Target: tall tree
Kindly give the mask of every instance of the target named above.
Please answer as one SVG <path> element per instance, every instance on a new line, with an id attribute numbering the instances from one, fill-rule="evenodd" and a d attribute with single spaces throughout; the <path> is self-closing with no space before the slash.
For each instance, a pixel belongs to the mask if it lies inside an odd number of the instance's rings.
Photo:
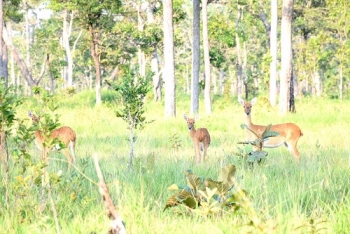
<path id="1" fill-rule="evenodd" d="M 163 78 L 165 85 L 164 89 L 165 93 L 164 102 L 165 100 L 165 117 L 176 117 L 176 99 L 175 92 L 176 88 L 175 79 L 175 75 L 174 52 L 174 39 L 173 16 L 173 4 L 172 0 L 163 0 L 163 16 L 164 38 L 164 65 Z"/>
<path id="2" fill-rule="evenodd" d="M 205 74 L 205 87 L 204 94 L 205 104 L 205 108 L 207 115 L 211 115 L 212 112 L 211 107 L 211 99 L 210 95 L 211 89 L 211 80 L 210 67 L 210 63 L 209 48 L 210 48 L 208 36 L 208 13 L 207 8 L 208 4 L 208 0 L 203 0 L 202 3 L 202 10 L 203 30 L 203 44 L 204 54 Z"/>
<path id="3" fill-rule="evenodd" d="M 282 12 L 281 31 L 281 64 L 280 87 L 279 111 L 281 114 L 285 114 L 289 111 L 290 107 L 291 90 L 292 78 L 292 24 L 293 4 L 293 0 L 283 0 Z"/>
<path id="4" fill-rule="evenodd" d="M 7 64 L 5 64 L 4 57 L 4 53 L 3 49 L 5 46 L 5 44 L 2 37 L 3 33 L 3 23 L 4 25 L 3 18 L 3 1 L 1 1 L 0 4 L 0 79 L 4 79 L 5 81 L 6 87 L 7 85 L 7 80 L 8 74 L 6 74 L 6 72 L 5 65 L 7 68 Z"/>
<path id="5" fill-rule="evenodd" d="M 199 83 L 200 61 L 200 0 L 193 0 L 193 34 L 192 55 L 192 71 L 191 92 L 191 108 L 190 112 L 192 115 L 196 113 L 198 113 L 199 107 Z"/>
<path id="6" fill-rule="evenodd" d="M 277 33 L 278 15 L 278 11 L 277 0 L 271 0 L 271 20 L 270 41 L 270 57 L 271 55 L 270 70 L 269 91 L 269 100 L 271 105 L 274 106 L 276 105 L 277 83 Z"/>
<path id="7" fill-rule="evenodd" d="M 241 31 L 239 27 L 239 23 L 241 19 L 242 13 L 242 5 L 241 7 L 238 3 L 237 7 L 238 11 L 237 10 L 236 27 L 236 36 L 235 34 L 236 43 L 237 63 L 237 69 L 238 67 L 237 76 L 237 93 L 238 97 L 241 97 L 243 93 L 243 63 L 241 45 L 239 35 L 240 31 Z M 247 98 L 249 97 L 244 97 Z"/>
<path id="8" fill-rule="evenodd" d="M 102 101 L 101 92 L 101 53 L 100 49 L 101 45 L 102 47 L 100 39 L 103 34 L 111 31 L 115 23 L 114 19 L 115 19 L 116 14 L 120 13 L 121 6 L 121 2 L 118 0 L 94 0 L 90 1 L 74 0 L 52 0 L 50 3 L 51 7 L 63 9 L 67 9 L 75 12 L 76 16 L 77 24 L 89 32 L 90 52 L 94 65 L 95 69 L 95 79 L 96 101 L 96 105 L 100 105 Z"/>
<path id="9" fill-rule="evenodd" d="M 71 48 L 70 43 L 70 36 L 72 31 L 72 27 L 74 16 L 74 12 L 70 12 L 68 9 L 64 9 L 63 12 L 63 18 L 62 39 L 62 45 L 64 49 L 66 54 L 65 58 L 67 65 L 64 70 L 65 86 L 70 88 L 73 84 L 73 60 Z"/>

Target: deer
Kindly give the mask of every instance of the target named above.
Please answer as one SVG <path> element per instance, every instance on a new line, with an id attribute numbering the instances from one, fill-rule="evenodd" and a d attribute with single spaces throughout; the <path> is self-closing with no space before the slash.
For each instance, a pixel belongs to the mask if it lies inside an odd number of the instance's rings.
<path id="1" fill-rule="evenodd" d="M 207 150 L 210 144 L 211 140 L 210 135 L 207 129 L 205 128 L 199 128 L 196 130 L 194 126 L 197 119 L 198 121 L 199 115 L 196 115 L 195 118 L 189 118 L 185 113 L 184 118 L 187 123 L 187 125 L 191 139 L 192 139 L 195 152 L 196 159 L 196 163 L 199 164 L 202 158 L 205 159 L 207 152 Z M 201 157 L 201 152 L 199 151 L 203 151 L 203 155 Z"/>
<path id="2" fill-rule="evenodd" d="M 297 148 L 297 144 L 299 139 L 303 134 L 300 128 L 296 124 L 292 123 L 283 123 L 281 124 L 276 124 L 271 126 L 270 130 L 279 133 L 279 135 L 275 137 L 271 137 L 266 141 L 263 142 L 263 147 L 268 148 L 276 148 L 282 145 L 285 145 L 296 161 L 300 161 L 300 154 Z M 256 133 L 261 134 L 265 130 L 266 126 L 253 124 L 251 120 L 251 114 L 252 108 L 256 103 L 257 99 L 255 98 L 252 99 L 251 102 L 245 101 L 238 97 L 238 102 L 243 106 L 246 117 L 246 123 L 247 127 Z M 247 138 L 248 141 L 252 141 L 256 139 L 256 136 L 250 131 L 246 128 Z"/>
<path id="3" fill-rule="evenodd" d="M 61 127 L 56 129 L 52 131 L 50 136 L 48 137 L 51 139 L 55 139 L 59 141 L 66 147 L 62 149 L 62 153 L 67 157 L 69 167 L 73 164 L 71 163 L 76 161 L 75 154 L 76 134 L 73 129 L 67 126 L 63 126 Z M 41 131 L 37 129 L 34 133 L 35 137 L 35 141 L 37 148 L 45 153 L 49 152 L 51 150 L 44 146 L 45 144 L 45 137 Z M 39 120 L 31 111 L 28 111 L 28 115 L 32 120 L 33 123 L 36 124 L 40 121 Z M 60 148 L 59 145 L 56 145 L 55 148 Z"/>

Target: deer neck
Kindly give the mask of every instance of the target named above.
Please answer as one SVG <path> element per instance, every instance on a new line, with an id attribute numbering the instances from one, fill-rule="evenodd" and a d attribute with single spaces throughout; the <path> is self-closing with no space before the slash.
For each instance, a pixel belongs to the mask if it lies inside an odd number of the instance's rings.
<path id="1" fill-rule="evenodd" d="M 246 114 L 246 125 L 249 126 L 247 127 L 251 129 L 255 126 L 252 122 L 251 119 L 251 114 L 250 112 L 247 116 Z"/>
<path id="2" fill-rule="evenodd" d="M 190 136 L 193 140 L 196 133 L 196 129 L 194 127 L 190 130 L 189 131 Z"/>

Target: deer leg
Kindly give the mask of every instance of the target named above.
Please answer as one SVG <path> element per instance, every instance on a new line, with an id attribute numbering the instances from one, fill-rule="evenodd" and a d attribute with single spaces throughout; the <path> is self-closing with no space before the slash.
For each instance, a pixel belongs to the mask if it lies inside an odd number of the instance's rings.
<path id="1" fill-rule="evenodd" d="M 201 159 L 200 147 L 200 143 L 199 142 L 195 142 L 194 145 L 195 151 L 196 163 L 199 164 Z"/>
<path id="2" fill-rule="evenodd" d="M 294 157 L 296 161 L 299 161 L 300 159 L 300 154 L 296 146 L 296 143 L 298 142 L 288 142 L 288 143 L 286 142 L 287 147 L 290 152 Z"/>
<path id="3" fill-rule="evenodd" d="M 73 162 L 76 162 L 75 151 L 75 142 L 71 141 L 70 140 L 69 147 L 70 151 L 73 158 Z"/>
<path id="4" fill-rule="evenodd" d="M 62 149 L 62 152 L 66 157 L 68 161 L 68 167 L 69 169 L 72 164 L 72 160 L 73 162 L 72 157 L 69 152 L 68 149 L 64 148 L 66 149 Z"/>

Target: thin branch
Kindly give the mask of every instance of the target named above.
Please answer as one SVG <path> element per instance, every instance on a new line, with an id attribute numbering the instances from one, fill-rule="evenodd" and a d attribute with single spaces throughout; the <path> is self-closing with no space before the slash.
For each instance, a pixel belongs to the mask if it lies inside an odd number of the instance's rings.
<path id="1" fill-rule="evenodd" d="M 105 206 L 107 210 L 107 214 L 110 219 L 111 220 L 110 225 L 109 233 L 114 234 L 126 234 L 126 230 L 123 222 L 122 219 L 116 210 L 116 209 L 112 200 L 109 193 L 108 188 L 105 182 L 98 162 L 98 158 L 97 154 L 94 154 L 94 161 L 96 172 L 100 182 L 99 183 L 99 191 L 102 196 L 103 201 Z"/>

